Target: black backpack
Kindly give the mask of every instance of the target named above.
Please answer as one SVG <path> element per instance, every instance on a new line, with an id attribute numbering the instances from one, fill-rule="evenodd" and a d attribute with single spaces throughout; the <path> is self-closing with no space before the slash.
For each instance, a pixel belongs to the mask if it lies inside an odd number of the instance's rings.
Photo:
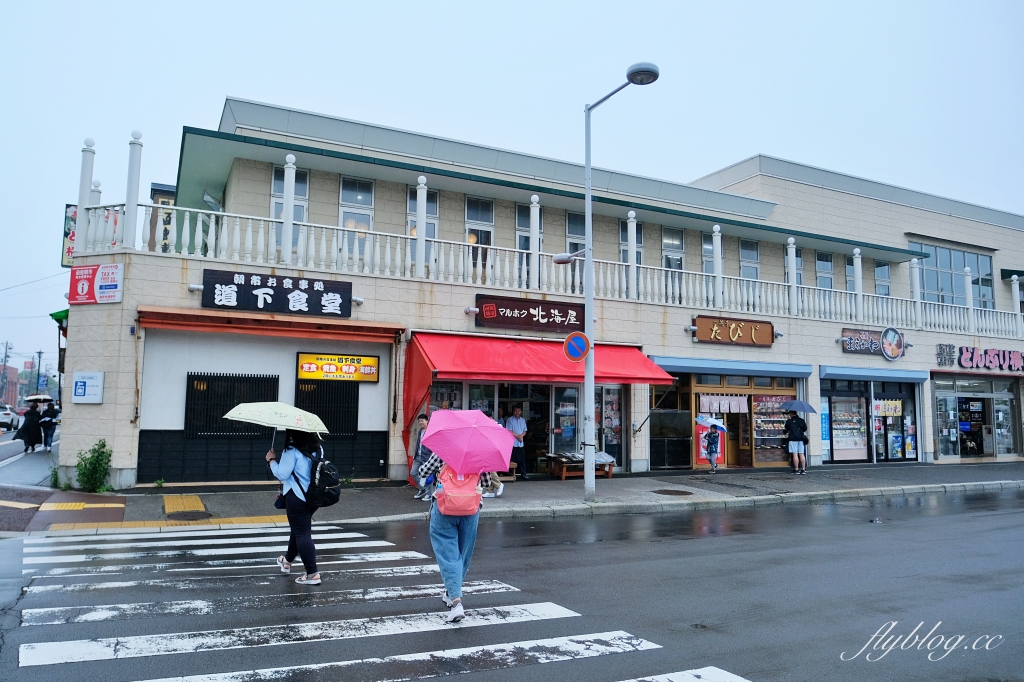
<path id="1" fill-rule="evenodd" d="M 327 507 L 335 504 L 339 501 L 340 495 L 341 481 L 339 473 L 335 465 L 324 458 L 322 446 L 318 454 L 310 458 L 312 462 L 309 487 L 304 492 L 307 504 L 315 508 Z M 298 481 L 293 471 L 293 477 Z"/>

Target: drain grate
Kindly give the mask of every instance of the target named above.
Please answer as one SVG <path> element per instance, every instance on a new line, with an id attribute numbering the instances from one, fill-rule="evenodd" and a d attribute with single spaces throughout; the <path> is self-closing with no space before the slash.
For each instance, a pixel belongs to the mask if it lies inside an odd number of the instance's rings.
<path id="1" fill-rule="evenodd" d="M 195 521 L 208 519 L 212 517 L 212 513 L 204 511 L 181 511 L 177 512 L 173 512 L 166 515 L 168 519 L 176 521 Z"/>
<path id="2" fill-rule="evenodd" d="M 655 494 L 671 496 L 687 496 L 694 494 L 690 491 L 673 489 L 659 489 L 651 491 Z"/>

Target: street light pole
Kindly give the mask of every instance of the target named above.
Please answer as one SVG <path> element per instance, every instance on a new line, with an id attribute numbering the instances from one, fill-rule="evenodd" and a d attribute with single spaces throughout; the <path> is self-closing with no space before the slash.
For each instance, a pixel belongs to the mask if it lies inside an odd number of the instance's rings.
<path id="1" fill-rule="evenodd" d="M 592 210 L 591 124 L 591 111 L 631 84 L 644 85 L 654 82 L 659 76 L 659 69 L 652 63 L 638 63 L 627 69 L 627 82 L 592 104 L 585 105 L 585 212 L 584 297 L 585 333 L 592 347 L 585 358 L 585 373 L 582 402 L 584 463 L 584 500 L 590 502 L 596 500 L 595 479 L 595 449 L 596 445 L 595 418 L 596 413 L 595 398 L 594 300 L 593 296 L 594 284 Z"/>

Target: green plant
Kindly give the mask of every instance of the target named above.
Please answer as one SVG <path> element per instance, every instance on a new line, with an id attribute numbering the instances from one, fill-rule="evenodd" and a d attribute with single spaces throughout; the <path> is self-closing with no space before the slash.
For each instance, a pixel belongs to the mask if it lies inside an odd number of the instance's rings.
<path id="1" fill-rule="evenodd" d="M 165 482 L 163 478 L 161 478 L 154 481 L 154 483 L 155 487 L 159 488 L 163 487 Z"/>
<path id="2" fill-rule="evenodd" d="M 50 466 L 50 487 L 55 488 L 60 488 L 59 477 L 59 472 L 58 467 L 54 466 Z"/>
<path id="3" fill-rule="evenodd" d="M 78 485 L 85 492 L 98 492 L 103 488 L 107 488 L 107 480 L 110 470 L 110 464 L 112 452 L 102 438 L 86 453 L 82 451 L 78 451 L 78 462 L 76 466 Z"/>
<path id="4" fill-rule="evenodd" d="M 62 491 L 67 491 L 71 489 L 71 485 L 69 481 L 65 481 L 60 487 Z"/>
<path id="5" fill-rule="evenodd" d="M 354 489 L 355 487 L 353 482 L 353 478 L 354 477 L 350 476 L 343 479 L 343 484 L 350 487 Z"/>

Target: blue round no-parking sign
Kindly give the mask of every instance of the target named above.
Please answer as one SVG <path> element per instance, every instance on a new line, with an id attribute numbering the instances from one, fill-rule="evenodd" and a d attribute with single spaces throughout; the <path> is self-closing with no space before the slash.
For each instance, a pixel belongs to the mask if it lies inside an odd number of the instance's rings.
<path id="1" fill-rule="evenodd" d="M 591 349 L 591 343 L 587 336 L 581 332 L 573 332 L 564 340 L 563 349 L 566 356 L 570 361 L 577 362 L 581 361 L 586 358 Z"/>

